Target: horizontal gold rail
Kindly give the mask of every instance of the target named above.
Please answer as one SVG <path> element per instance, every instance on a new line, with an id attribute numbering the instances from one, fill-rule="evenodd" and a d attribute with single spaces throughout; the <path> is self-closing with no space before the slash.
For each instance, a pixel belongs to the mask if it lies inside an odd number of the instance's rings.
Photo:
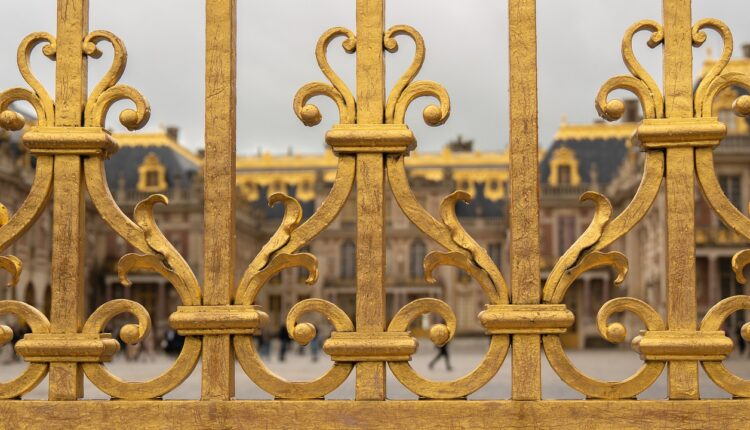
<path id="1" fill-rule="evenodd" d="M 99 402 L 95 401 L 63 402 L 34 402 L 0 401 L 4 422 L 24 423 L 23 428 L 95 428 L 103 423 L 114 429 L 131 428 L 135 425 L 144 430 L 170 428 L 193 430 L 212 428 L 314 428 L 323 430 L 334 429 L 407 429 L 452 428 L 458 429 L 509 428 L 565 429 L 602 428 L 649 429 L 660 428 L 729 429 L 747 428 L 750 417 L 750 400 L 656 401 L 499 401 L 407 401 L 367 402 L 330 400 L 325 402 L 311 401 L 230 401 L 226 402 L 168 401 Z"/>

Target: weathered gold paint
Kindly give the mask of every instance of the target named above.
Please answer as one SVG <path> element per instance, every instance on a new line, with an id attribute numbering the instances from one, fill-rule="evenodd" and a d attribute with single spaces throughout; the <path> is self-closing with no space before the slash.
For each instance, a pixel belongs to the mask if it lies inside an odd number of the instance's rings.
<path id="1" fill-rule="evenodd" d="M 385 28 L 385 0 L 357 0 L 356 32 L 336 26 L 319 37 L 314 54 L 327 81 L 303 85 L 293 99 L 293 111 L 306 126 L 321 123 L 320 109 L 309 103 L 314 96 L 328 96 L 339 107 L 339 120 L 325 136 L 338 160 L 332 189 L 320 207 L 304 223 L 300 202 L 280 192 L 270 197 L 270 204 L 283 204 L 285 214 L 276 232 L 245 270 L 235 291 L 235 208 L 236 0 L 206 0 L 206 36 L 205 274 L 202 287 L 183 258 L 157 228 L 152 207 L 168 200 L 157 193 L 138 203 L 131 218 L 118 208 L 106 183 L 104 160 L 117 149 L 117 141 L 104 128 L 109 107 L 118 100 L 130 100 L 135 108 L 122 110 L 119 121 L 132 131 L 145 125 L 151 113 L 147 101 L 135 88 L 119 84 L 127 59 L 124 43 L 109 31 L 88 31 L 88 0 L 58 0 L 58 34 L 33 33 L 20 43 L 17 59 L 19 71 L 31 89 L 16 88 L 0 93 L 0 127 L 17 130 L 25 126 L 23 118 L 7 109 L 12 101 L 27 101 L 38 114 L 24 136 L 24 142 L 37 159 L 36 176 L 28 196 L 13 216 L 0 205 L 0 249 L 7 248 L 30 227 L 53 198 L 52 318 L 18 301 L 0 301 L 0 311 L 26 320 L 31 330 L 15 349 L 31 365 L 12 381 L 0 382 L 0 399 L 19 398 L 49 375 L 49 394 L 50 402 L 0 401 L 3 419 L 27 427 L 108 424 L 119 429 L 136 421 L 144 428 L 242 426 L 252 421 L 263 426 L 423 428 L 447 424 L 472 428 L 492 427 L 504 422 L 518 426 L 742 427 L 747 421 L 745 400 L 698 400 L 698 362 L 717 385 L 736 397 L 750 397 L 750 381 L 732 374 L 722 363 L 734 346 L 720 327 L 732 313 L 750 309 L 750 296 L 732 296 L 714 305 L 698 325 L 696 313 L 694 187 L 696 179 L 713 210 L 739 235 L 750 240 L 750 220 L 730 203 L 720 188 L 713 165 L 713 153 L 727 129 L 711 114 L 715 96 L 733 85 L 750 91 L 750 76 L 726 68 L 734 43 L 727 25 L 711 18 L 692 23 L 690 0 L 663 0 L 663 22 L 640 21 L 626 30 L 620 50 L 630 74 L 610 78 L 595 97 L 600 115 L 612 121 L 623 116 L 623 102 L 607 99 L 614 89 L 630 90 L 641 100 L 645 121 L 592 132 L 616 136 L 634 128 L 633 140 L 646 152 L 642 183 L 629 205 L 614 219 L 612 205 L 603 195 L 589 191 L 581 197 L 597 206 L 591 225 L 558 261 L 541 289 L 540 278 L 537 106 L 536 1 L 509 0 L 510 66 L 511 291 L 498 267 L 460 224 L 454 205 L 472 200 L 469 193 L 459 190 L 444 198 L 438 218 L 428 212 L 412 194 L 404 162 L 417 147 L 417 137 L 405 124 L 406 112 L 414 99 L 428 95 L 438 101 L 423 111 L 424 122 L 437 127 L 448 119 L 451 106 L 447 91 L 436 82 L 415 80 L 426 58 L 426 43 L 417 30 L 405 24 Z M 647 328 L 632 344 L 645 363 L 629 379 L 608 382 L 586 376 L 567 358 L 560 339 L 576 318 L 563 302 L 574 281 L 588 270 L 610 266 L 621 284 L 630 268 L 624 254 L 604 250 L 640 222 L 653 204 L 663 182 L 667 182 L 668 308 L 664 317 L 642 300 L 622 296 L 605 303 L 597 314 L 597 327 L 603 339 L 616 344 L 626 340 L 625 327 L 609 318 L 624 311 L 635 314 Z M 429 328 L 430 341 L 441 346 L 454 339 L 457 317 L 445 302 L 433 298 L 416 300 L 400 309 L 389 324 L 385 316 L 385 196 L 388 185 L 406 218 L 441 247 L 424 258 L 425 279 L 435 283 L 435 269 L 448 264 L 468 273 L 482 289 L 488 306 L 478 317 L 490 340 L 487 352 L 473 372 L 450 381 L 431 381 L 408 364 L 418 345 L 407 329 L 424 314 L 435 314 L 444 321 Z M 340 211 L 357 184 L 357 316 L 354 322 L 336 304 L 320 299 L 307 299 L 292 307 L 285 322 L 291 338 L 303 345 L 313 340 L 318 329 L 300 319 L 311 312 L 325 316 L 335 329 L 322 348 L 334 362 L 325 374 L 311 381 L 287 381 L 267 368 L 254 348 L 252 336 L 262 330 L 269 317 L 254 305 L 257 295 L 273 276 L 294 266 L 308 269 L 310 285 L 318 279 L 317 257 L 298 251 L 327 228 Z M 101 218 L 136 250 L 120 259 L 117 273 L 125 286 L 132 270 L 148 270 L 163 276 L 177 291 L 182 304 L 170 318 L 170 325 L 186 337 L 186 344 L 171 368 L 150 381 L 127 382 L 110 373 L 104 365 L 120 347 L 104 329 L 113 317 L 128 313 L 138 320 L 122 328 L 121 338 L 132 345 L 149 334 L 151 320 L 144 306 L 129 300 L 113 300 L 84 316 L 85 192 Z M 541 347 L 563 382 L 595 401 L 541 401 Z M 512 342 L 512 401 L 458 401 L 486 385 L 498 373 Z M 649 47 L 665 46 L 663 90 L 638 62 L 632 45 L 636 32 L 650 32 Z M 702 81 L 693 91 L 692 48 L 706 42 L 706 28 L 716 31 L 725 43 L 721 58 L 704 71 Z M 352 92 L 327 62 L 327 51 L 335 38 L 343 38 L 343 50 L 357 56 L 357 88 Z M 401 36 L 417 45 L 412 63 L 389 92 L 385 85 L 385 52 L 396 53 Z M 251 381 L 282 402 L 232 402 L 235 358 Z M 37 45 L 57 66 L 54 100 L 31 72 L 28 58 Z M 178 402 L 154 401 L 178 387 L 193 371 L 202 357 L 202 400 Z M 101 41 L 114 46 L 112 66 L 89 94 L 87 85 L 88 58 L 99 59 Z M 386 363 L 398 381 L 415 394 L 435 402 L 384 401 Z M 638 396 L 655 382 L 668 366 L 670 400 L 621 402 Z M 356 368 L 356 401 L 299 402 L 294 400 L 323 398 L 341 385 Z M 83 374 L 97 387 L 122 402 L 81 402 Z M 13 255 L 0 256 L 0 265 L 16 283 L 24 264 Z M 736 253 L 732 263 L 739 281 L 750 260 L 750 249 Z M 750 116 L 750 96 L 740 96 L 732 107 L 738 115 Z M 0 325 L 0 344 L 11 341 L 11 329 Z M 750 325 L 744 326 L 741 336 L 750 341 Z M 575 136 L 592 130 L 570 130 Z"/>

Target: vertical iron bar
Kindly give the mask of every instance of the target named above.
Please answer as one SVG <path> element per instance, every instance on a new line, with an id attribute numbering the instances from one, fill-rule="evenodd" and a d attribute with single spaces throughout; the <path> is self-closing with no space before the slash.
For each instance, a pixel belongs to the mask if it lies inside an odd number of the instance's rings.
<path id="1" fill-rule="evenodd" d="M 384 157 L 382 153 L 358 153 L 356 163 L 357 199 L 357 260 L 356 328 L 359 333 L 373 333 L 385 331 L 385 292 L 384 288 L 385 256 L 384 217 Z M 385 80 L 383 46 L 384 24 L 384 0 L 357 0 L 357 28 L 357 124 L 382 124 L 384 119 Z M 385 400 L 385 362 L 365 362 L 356 364 L 356 400 Z"/>
<path id="2" fill-rule="evenodd" d="M 58 155 L 54 157 L 53 232 L 51 275 L 52 294 L 51 317 L 51 333 L 77 334 L 82 327 L 84 307 L 84 278 L 85 224 L 83 177 L 81 157 L 76 155 Z M 82 50 L 82 42 L 88 31 L 89 0 L 57 0 L 56 100 L 55 127 L 80 127 L 87 93 L 87 62 Z M 83 374 L 79 363 L 51 363 L 49 371 L 49 400 L 74 400 L 83 396 Z"/>
<path id="3" fill-rule="evenodd" d="M 235 279 L 235 245 L 236 156 L 236 0 L 206 0 L 206 68 L 204 192 L 205 211 L 204 216 L 204 305 L 231 305 Z M 202 374 L 202 400 L 230 400 L 234 394 L 234 359 L 230 335 L 205 335 L 203 339 Z"/>
<path id="4" fill-rule="evenodd" d="M 697 327 L 695 271 L 695 234 L 694 147 L 682 147 L 666 149 L 667 239 L 667 320 L 669 331 L 695 331 Z M 665 36 L 664 49 L 664 89 L 666 118 L 693 118 L 692 29 L 691 0 L 663 0 L 663 24 Z M 695 399 L 699 398 L 698 375 L 698 363 L 694 361 L 671 361 L 668 368 L 669 390 L 669 399 Z"/>
<path id="5" fill-rule="evenodd" d="M 510 168 L 511 284 L 512 304 L 539 304 L 541 295 L 540 274 L 538 154 L 537 48 L 536 19 L 536 0 L 509 0 L 510 136 Z M 541 400 L 541 348 L 539 335 L 512 335 L 512 400 Z"/>

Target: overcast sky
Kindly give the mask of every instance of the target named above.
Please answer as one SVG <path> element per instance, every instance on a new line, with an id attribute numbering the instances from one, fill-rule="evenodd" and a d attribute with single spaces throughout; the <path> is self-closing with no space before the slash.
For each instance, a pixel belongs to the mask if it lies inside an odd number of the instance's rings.
<path id="1" fill-rule="evenodd" d="M 355 0 L 239 0 L 238 67 L 238 151 L 255 155 L 259 149 L 279 153 L 291 147 L 297 152 L 319 152 L 323 146 L 323 133 L 338 118 L 333 104 L 320 98 L 318 103 L 325 117 L 321 125 L 313 129 L 302 126 L 290 108 L 294 94 L 302 84 L 324 78 L 315 63 L 314 48 L 319 35 L 331 26 L 345 26 L 354 30 Z M 408 24 L 420 30 L 427 44 L 427 60 L 419 78 L 440 81 L 450 92 L 453 107 L 450 120 L 443 127 L 429 128 L 421 121 L 421 111 L 427 102 L 415 103 L 406 120 L 418 136 L 420 149 L 434 151 L 459 134 L 474 139 L 481 150 L 500 150 L 508 144 L 507 2 L 502 0 L 390 0 L 387 7 L 387 25 Z M 151 102 L 153 113 L 147 131 L 164 125 L 179 125 L 183 142 L 193 150 L 203 146 L 204 1 L 197 0 L 138 0 L 116 1 L 91 0 L 91 29 L 111 30 L 125 41 L 129 54 L 128 68 L 121 82 L 138 87 Z M 620 39 L 628 26 L 641 19 L 660 19 L 660 2 L 655 0 L 539 0 L 540 112 L 540 144 L 548 145 L 563 115 L 571 122 L 590 122 L 596 115 L 592 102 L 600 85 L 611 76 L 626 72 L 620 56 Z M 23 85 L 14 62 L 17 45 L 26 34 L 36 31 L 55 32 L 55 0 L 0 0 L 3 20 L 0 29 L 0 88 Z M 741 44 L 750 40 L 750 3 L 746 0 L 695 0 L 694 21 L 708 16 L 723 19 L 735 33 L 735 55 L 741 55 Z M 389 89 L 413 58 L 413 45 L 403 39 L 399 53 L 387 55 Z M 354 56 L 343 54 L 338 43 L 330 47 L 332 64 L 353 89 Z M 661 75 L 661 50 L 636 49 L 642 62 L 658 81 Z M 53 91 L 53 71 L 38 51 L 32 63 L 39 78 Z M 110 49 L 104 46 L 105 56 L 91 63 L 91 79 L 96 81 L 111 63 Z M 696 50 L 695 66 L 698 71 L 706 55 L 706 47 Z M 721 45 L 718 36 L 710 33 L 708 45 L 717 53 Z M 114 110 L 109 126 L 118 129 Z M 645 47 L 645 34 L 639 43 Z"/>

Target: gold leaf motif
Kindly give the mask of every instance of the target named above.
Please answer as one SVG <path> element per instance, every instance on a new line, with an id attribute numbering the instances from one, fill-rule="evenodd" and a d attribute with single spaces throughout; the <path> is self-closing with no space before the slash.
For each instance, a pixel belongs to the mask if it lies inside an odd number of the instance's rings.
<path id="1" fill-rule="evenodd" d="M 32 390 L 42 381 L 47 373 L 49 365 L 48 363 L 29 363 L 28 367 L 18 376 L 11 380 L 6 382 L 0 382 L 0 399 L 13 399 L 18 398 Z M 41 312 L 28 304 L 21 302 L 7 300 L 9 301 L 0 301 L 0 315 L 13 315 L 26 324 L 30 329 L 31 333 L 38 334 L 45 334 L 50 332 L 50 323 L 46 316 Z M 0 323 L 0 347 L 13 339 L 13 332 L 11 328 Z"/>
<path id="2" fill-rule="evenodd" d="M 22 115 L 9 110 L 11 103 L 18 101 L 26 101 L 34 108 L 37 118 L 37 125 L 42 126 L 51 125 L 55 114 L 54 103 L 44 87 L 34 75 L 30 67 L 30 57 L 35 47 L 42 43 L 46 43 L 42 50 L 44 55 L 50 59 L 55 60 L 57 48 L 56 39 L 51 34 L 42 31 L 28 35 L 20 44 L 17 53 L 17 63 L 22 77 L 29 85 L 33 91 L 22 88 L 13 88 L 0 93 L 0 127 L 10 130 L 21 130 L 26 122 Z"/>
<path id="3" fill-rule="evenodd" d="M 626 32 L 622 42 L 622 54 L 624 62 L 632 76 L 624 75 L 614 77 L 604 83 L 597 95 L 595 106 L 600 116 L 609 121 L 614 121 L 620 119 L 624 113 L 625 107 L 621 100 L 608 101 L 609 94 L 617 89 L 628 90 L 637 96 L 640 101 L 646 118 L 664 118 L 664 106 L 663 97 L 658 86 L 637 60 L 632 47 L 634 35 L 641 31 L 650 31 L 652 35 L 647 43 L 650 48 L 654 48 L 664 42 L 664 34 L 661 25 L 651 20 L 643 20 L 631 26 Z"/>
<path id="4" fill-rule="evenodd" d="M 423 117 L 426 123 L 431 126 L 438 126 L 444 124 L 450 116 L 450 97 L 443 86 L 433 81 L 414 81 L 424 62 L 426 50 L 424 40 L 419 32 L 411 26 L 403 25 L 397 25 L 386 31 L 384 37 L 384 46 L 387 51 L 393 53 L 397 52 L 399 47 L 396 37 L 400 35 L 407 35 L 414 41 L 416 49 L 414 58 L 412 63 L 393 88 L 387 100 L 386 109 L 386 124 L 404 124 L 406 112 L 410 104 L 419 97 L 435 97 L 438 101 L 439 105 L 428 105 L 423 112 Z"/>
<path id="5" fill-rule="evenodd" d="M 340 117 L 338 121 L 342 124 L 354 124 L 356 120 L 356 103 L 354 97 L 342 79 L 334 72 L 327 59 L 327 49 L 329 45 L 336 37 L 346 36 L 342 46 L 347 53 L 354 53 L 356 49 L 356 37 L 352 31 L 342 27 L 335 27 L 325 32 L 320 38 L 316 47 L 316 59 L 321 70 L 332 85 L 320 82 L 315 82 L 307 84 L 298 91 L 294 98 L 293 106 L 295 114 L 306 126 L 315 126 L 321 122 L 322 117 L 318 107 L 307 102 L 312 98 L 321 95 L 329 96 L 338 106 Z"/>
<path id="6" fill-rule="evenodd" d="M 113 63 L 109 69 L 90 95 L 85 107 L 84 124 L 88 127 L 104 127 L 108 111 L 115 102 L 123 100 L 131 100 L 135 105 L 137 109 L 126 109 L 122 111 L 119 117 L 121 124 L 131 131 L 140 129 L 148 122 L 151 112 L 149 103 L 138 90 L 130 86 L 117 84 L 126 68 L 127 60 L 127 53 L 124 43 L 116 36 L 109 32 L 100 30 L 88 34 L 83 42 L 83 53 L 98 60 L 102 54 L 96 45 L 102 41 L 107 41 L 112 44 L 114 50 Z"/>

